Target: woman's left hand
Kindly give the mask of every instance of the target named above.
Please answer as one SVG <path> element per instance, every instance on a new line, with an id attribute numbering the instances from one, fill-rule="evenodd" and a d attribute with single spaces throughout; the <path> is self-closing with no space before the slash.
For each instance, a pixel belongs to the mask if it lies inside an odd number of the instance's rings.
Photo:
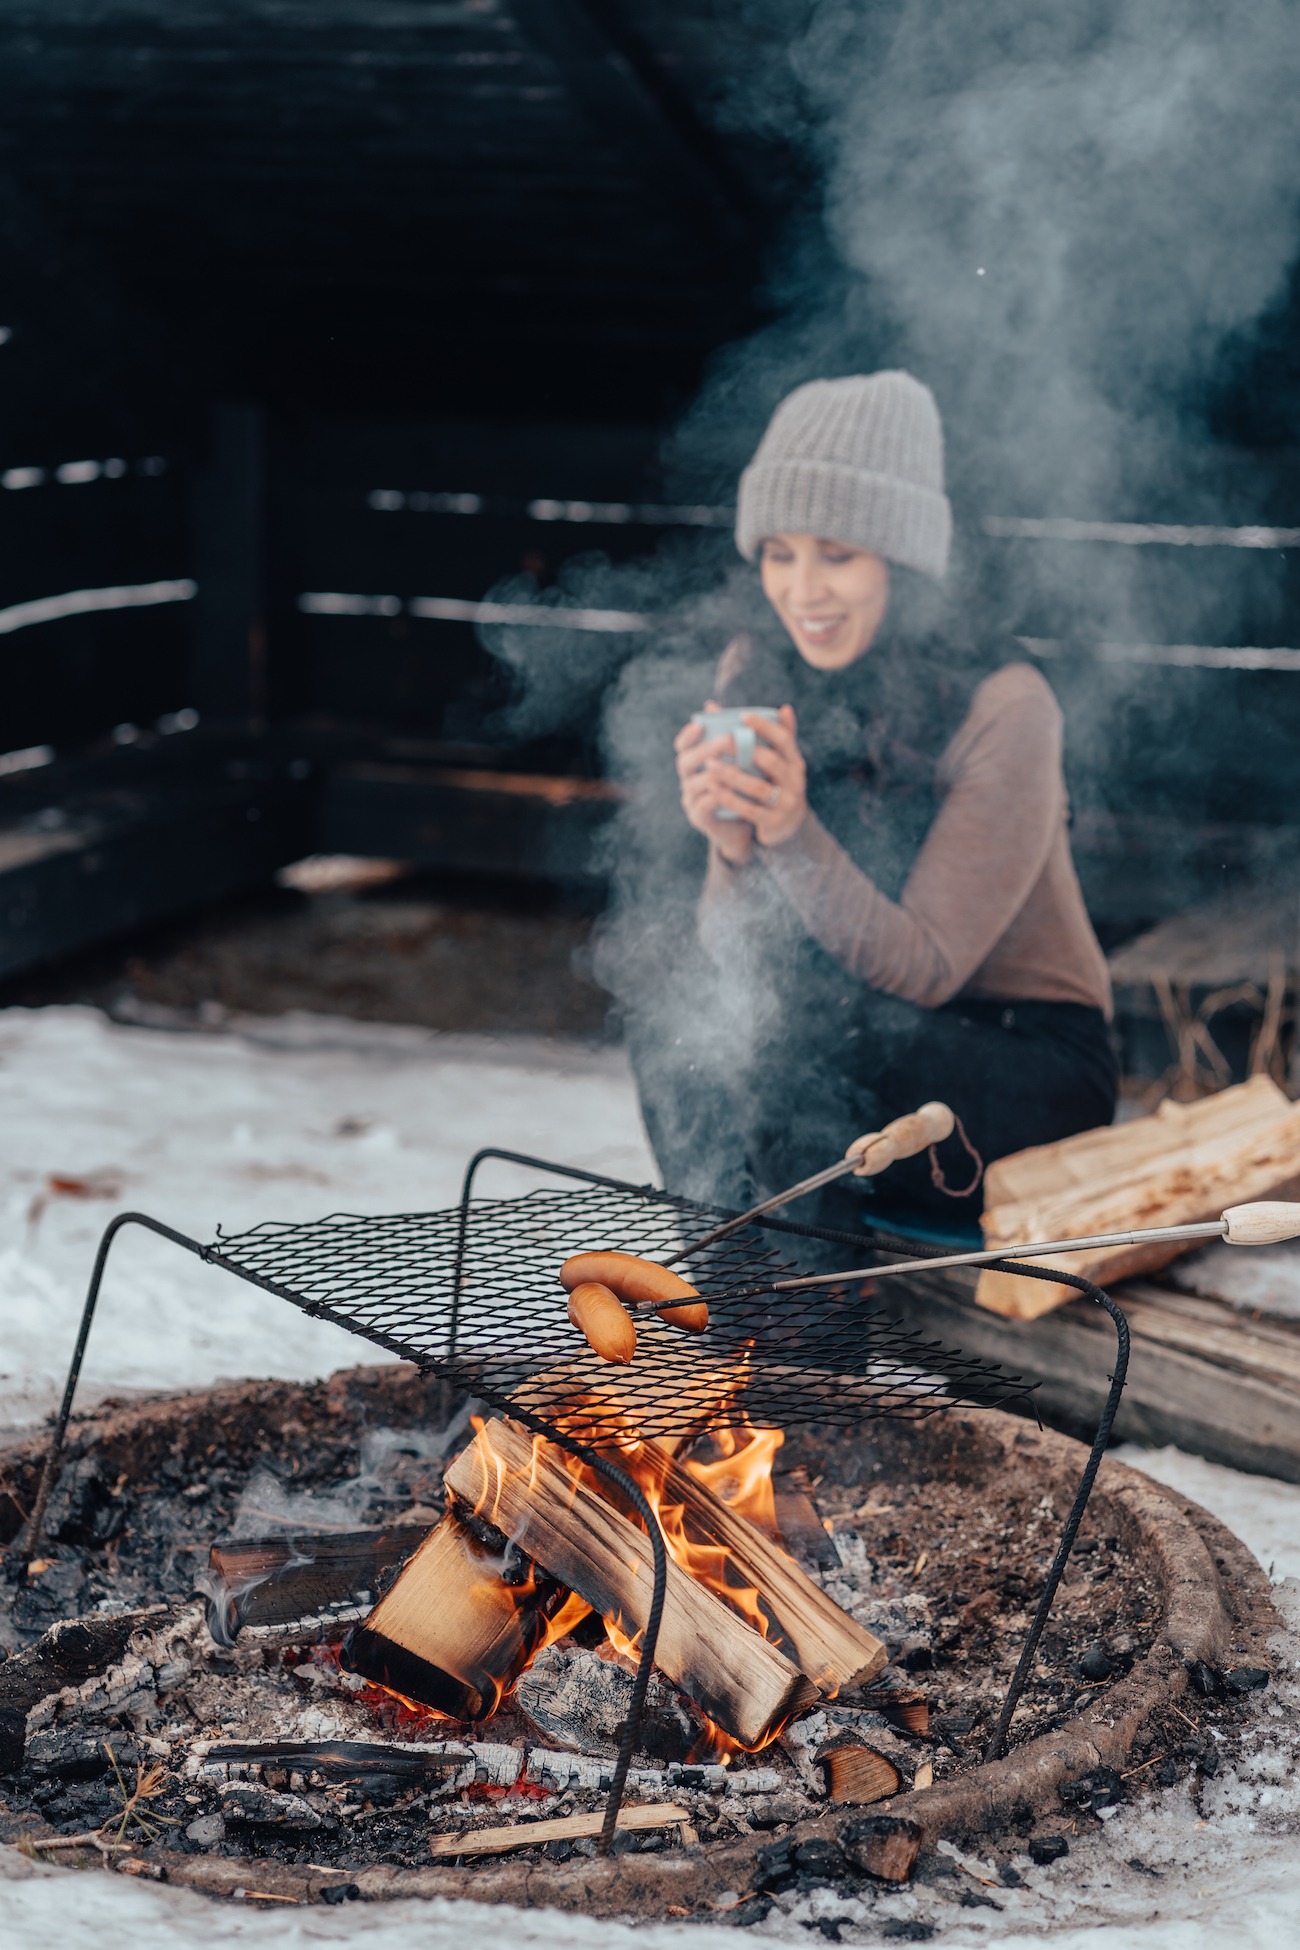
<path id="1" fill-rule="evenodd" d="M 760 775 L 750 774 L 723 757 L 711 761 L 707 769 L 716 789 L 716 804 L 725 807 L 751 823 L 758 845 L 768 847 L 779 845 L 793 836 L 807 815 L 806 767 L 796 739 L 797 721 L 792 707 L 784 704 L 776 721 L 757 714 L 747 715 L 744 720 L 757 734 L 754 759 Z"/>

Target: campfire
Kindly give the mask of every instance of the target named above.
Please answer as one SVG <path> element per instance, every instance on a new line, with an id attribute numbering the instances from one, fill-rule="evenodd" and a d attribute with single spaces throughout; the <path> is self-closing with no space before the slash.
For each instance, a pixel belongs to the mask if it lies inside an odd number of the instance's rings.
<path id="1" fill-rule="evenodd" d="M 33 1642 L 52 1616 L 81 1617 L 83 1637 L 34 1681 L 8 1798 L 12 1833 L 43 1832 L 57 1845 L 116 1835 L 123 1801 L 106 1748 L 130 1792 L 138 1768 L 160 1770 L 160 1789 L 137 1806 L 156 1834 L 128 1823 L 120 1859 L 233 1858 L 248 1887 L 265 1887 L 274 1865 L 311 1864 L 340 1883 L 379 1864 L 492 1863 L 507 1849 L 546 1866 L 595 1851 L 634 1689 L 649 1562 L 648 1538 L 592 1468 L 467 1402 L 445 1420 L 438 1386 L 393 1368 L 307 1389 L 255 1387 L 92 1423 L 52 1503 L 48 1564 L 10 1598 L 22 1636 Z M 752 1850 L 749 1874 L 780 1888 L 813 1870 L 760 1864 L 794 1825 L 841 1805 L 879 1823 L 905 1874 L 917 1837 L 891 1835 L 881 1801 L 976 1765 L 1056 1537 L 1038 1486 L 971 1475 L 979 1425 L 879 1425 L 873 1438 L 731 1427 L 620 1459 L 654 1503 L 671 1543 L 671 1591 L 614 1849 L 640 1857 L 726 1843 Z M 1078 1551 L 1089 1576 L 1087 1608 L 1068 1598 L 1016 1735 L 1048 1731 L 1104 1686 L 1081 1663 L 1099 1653 L 1116 1681 L 1150 1641 L 1158 1608 L 1140 1570 L 1100 1528 L 1086 1526 Z M 438 1567 L 440 1602 L 408 1605 L 424 1636 L 393 1623 Z M 375 1655 L 402 1647 L 404 1685 Z M 37 1648 L 0 1668 L 15 1684 Z"/>
<path id="2" fill-rule="evenodd" d="M 282 1833 L 300 1851 L 347 1856 L 363 1819 L 398 1805 L 425 1826 L 416 1847 L 466 1860 L 520 1847 L 619 1853 L 691 1844 L 700 1818 L 745 1835 L 789 1826 L 825 1805 L 869 1806 L 928 1785 L 976 1757 L 965 1735 L 1029 1731 L 1058 1714 L 1067 1681 L 1038 1701 L 1032 1659 L 1061 1641 L 1041 1636 L 1069 1548 L 1057 1545 L 1065 1509 L 1005 1508 L 998 1555 L 1023 1544 L 1026 1568 L 1002 1587 L 962 1591 L 959 1612 L 933 1615 L 991 1517 L 969 1511 L 959 1462 L 978 1425 L 954 1410 L 1027 1404 L 1020 1379 L 923 1339 L 846 1286 L 809 1296 L 779 1249 L 786 1222 L 732 1216 L 558 1166 L 585 1187 L 496 1203 L 466 1198 L 454 1212 L 271 1225 L 203 1247 L 138 1214 L 114 1220 L 95 1268 L 78 1360 L 111 1238 L 122 1222 L 143 1223 L 239 1277 L 413 1359 L 426 1375 L 424 1413 L 402 1439 L 371 1427 L 349 1490 L 324 1499 L 284 1488 L 313 1451 L 289 1440 L 274 1476 L 243 1482 L 234 1509 L 208 1504 L 210 1477 L 182 1484 L 155 1509 L 171 1541 L 158 1579 L 135 1595 L 170 1604 L 166 1616 L 119 1606 L 111 1582 L 94 1595 L 105 1615 L 77 1654 L 78 1688 L 47 1689 L 17 1757 L 61 1780 L 134 1757 L 141 1772 L 120 1830 L 166 1818 L 196 1847 Z M 902 1426 L 917 1434 L 931 1420 L 951 1433 L 944 1490 L 925 1477 L 883 1499 L 871 1485 Z M 922 1830 L 875 1815 L 855 1840 L 864 1874 L 906 1877 Z M 60 1423 L 27 1529 L 63 1543 L 78 1532 L 59 1477 Z M 211 1522 L 183 1593 L 166 1587 L 176 1553 L 178 1497 Z M 75 1617 L 64 1559 L 47 1554 L 31 1567 L 16 1606 L 32 1620 L 44 1586 Z M 128 1534 L 87 1483 L 81 1499 L 116 1573 Z M 1102 1666 L 1120 1671 L 1140 1641 L 1131 1591 Z M 1022 1656 L 979 1663 L 1009 1598 Z M 967 1669 L 934 1718 L 923 1680 L 938 1659 Z M 181 1747 L 184 1806 L 154 1807 Z M 483 1801 L 512 1804 L 513 1822 L 477 1820 Z M 65 1676 L 73 1641 L 54 1636 L 48 1656 Z M 1091 1473 L 1072 1495 L 1071 1536 L 1088 1502 Z M 125 1467 L 107 1498 L 121 1498 L 137 1475 Z M 688 1256 L 695 1287 L 669 1270 Z M 206 1453 L 228 1450 L 224 1427 Z"/>

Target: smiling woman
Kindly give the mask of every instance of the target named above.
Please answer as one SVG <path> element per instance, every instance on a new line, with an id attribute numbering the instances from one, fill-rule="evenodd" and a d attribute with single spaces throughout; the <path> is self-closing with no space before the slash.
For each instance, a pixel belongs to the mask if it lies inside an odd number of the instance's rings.
<path id="1" fill-rule="evenodd" d="M 951 531 L 938 411 L 930 391 L 904 372 L 805 384 L 781 403 L 740 486 L 736 542 L 759 569 L 776 627 L 732 640 L 719 665 L 715 697 L 675 741 L 684 814 L 710 845 L 699 932 L 738 1020 L 750 1025 L 743 1053 L 732 1035 L 721 1064 L 638 1062 L 646 1121 L 670 1187 L 698 1181 L 700 1154 L 716 1151 L 719 1101 L 727 1101 L 744 1146 L 743 1173 L 766 1194 L 831 1162 L 854 1137 L 933 1097 L 950 1103 L 983 1162 L 1111 1120 L 1115 1096 L 1108 977 L 1070 858 L 1060 710 L 1042 675 L 998 644 L 976 641 L 963 607 L 943 595 Z M 890 1170 L 871 1208 L 883 1219 L 962 1234 L 982 1209 L 980 1180 L 954 1138 L 944 1159 L 952 1185 L 917 1160 Z M 820 1224 L 860 1222 L 862 1194 L 838 1185 L 820 1194 Z M 745 709 L 753 748 L 707 730 L 710 711 Z"/>

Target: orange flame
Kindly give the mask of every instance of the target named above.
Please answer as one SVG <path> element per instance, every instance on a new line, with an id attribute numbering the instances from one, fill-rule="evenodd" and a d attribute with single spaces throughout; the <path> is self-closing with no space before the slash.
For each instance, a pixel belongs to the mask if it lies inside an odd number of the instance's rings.
<path id="1" fill-rule="evenodd" d="M 665 1496 L 667 1449 L 637 1436 L 629 1423 L 613 1444 L 619 1465 L 634 1479 L 660 1524 L 668 1553 L 678 1567 L 711 1592 L 762 1636 L 780 1643 L 781 1627 L 766 1611 L 762 1595 L 752 1583 L 742 1582 L 725 1547 L 691 1534 L 689 1506 Z M 755 1430 L 744 1421 L 712 1431 L 713 1456 L 687 1460 L 684 1469 L 737 1513 L 774 1538 L 778 1537 L 772 1481 L 773 1460 L 785 1437 L 781 1430 Z M 484 1484 L 475 1507 L 475 1516 L 497 1525 L 502 1493 L 508 1479 L 506 1462 L 492 1446 L 488 1425 L 475 1415 L 475 1446 Z M 542 1449 L 572 1477 L 575 1497 L 580 1484 L 608 1496 L 608 1489 L 591 1467 L 534 1434 L 529 1486 L 535 1486 Z M 592 1608 L 573 1593 L 550 1622 L 533 1655 L 569 1632 Z M 706 1733 L 691 1758 L 710 1757 L 725 1764 L 734 1753 L 750 1751 L 706 1718 Z M 603 1620 L 612 1649 L 635 1660 L 640 1655 L 641 1631 L 630 1637 L 620 1616 Z M 534 1585 L 532 1571 L 515 1591 L 521 1600 Z"/>

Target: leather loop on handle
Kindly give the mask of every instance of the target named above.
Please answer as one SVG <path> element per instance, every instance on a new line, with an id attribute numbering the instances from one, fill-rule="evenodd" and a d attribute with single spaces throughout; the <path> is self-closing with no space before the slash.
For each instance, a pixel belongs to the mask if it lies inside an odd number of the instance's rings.
<path id="1" fill-rule="evenodd" d="M 1229 1243 L 1244 1245 L 1257 1245 L 1274 1243 L 1300 1236 L 1300 1204 L 1280 1201 L 1258 1201 L 1226 1209 L 1222 1215 L 1227 1224 L 1226 1238 Z"/>
<path id="2" fill-rule="evenodd" d="M 915 1111 L 892 1121 L 880 1133 L 869 1133 L 855 1140 L 846 1153 L 846 1158 L 859 1157 L 853 1176 L 875 1175 L 897 1160 L 915 1155 L 948 1137 L 955 1127 L 954 1114 L 948 1106 L 933 1100 Z"/>

